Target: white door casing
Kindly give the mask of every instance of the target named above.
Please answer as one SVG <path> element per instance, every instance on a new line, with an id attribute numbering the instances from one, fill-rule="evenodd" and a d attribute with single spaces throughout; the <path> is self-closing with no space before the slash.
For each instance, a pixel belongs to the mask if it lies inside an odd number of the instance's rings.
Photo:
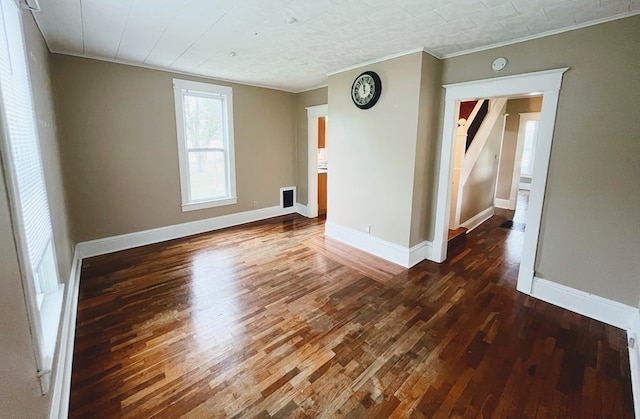
<path id="1" fill-rule="evenodd" d="M 308 218 L 314 218 L 318 216 L 318 169 L 317 165 L 318 143 L 318 127 L 317 118 L 328 115 L 328 104 L 307 107 L 308 129 L 308 182 L 307 193 L 308 197 L 307 214 Z"/>
<path id="2" fill-rule="evenodd" d="M 527 294 L 531 292 L 545 190 L 559 95 L 563 75 L 569 67 L 537 72 L 445 85 L 445 107 L 443 119 L 443 131 L 441 144 L 439 174 L 437 184 L 437 195 L 432 261 L 441 262 L 446 259 L 451 192 L 451 181 L 453 170 L 453 148 L 457 124 L 455 118 L 460 101 L 464 99 L 500 97 L 521 95 L 533 92 L 542 92 L 543 98 L 531 189 L 526 224 L 526 228 L 517 286 L 518 290 Z"/>

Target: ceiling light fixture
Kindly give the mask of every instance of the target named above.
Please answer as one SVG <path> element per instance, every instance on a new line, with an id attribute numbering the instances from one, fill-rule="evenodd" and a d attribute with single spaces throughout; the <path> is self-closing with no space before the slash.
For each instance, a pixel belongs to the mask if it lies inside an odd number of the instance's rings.
<path id="1" fill-rule="evenodd" d="M 285 20 L 286 23 L 289 24 L 293 24 L 297 22 L 297 19 L 294 17 L 287 17 Z"/>
<path id="2" fill-rule="evenodd" d="M 230 57 L 235 57 L 237 55 L 235 51 L 231 51 L 229 54 Z"/>

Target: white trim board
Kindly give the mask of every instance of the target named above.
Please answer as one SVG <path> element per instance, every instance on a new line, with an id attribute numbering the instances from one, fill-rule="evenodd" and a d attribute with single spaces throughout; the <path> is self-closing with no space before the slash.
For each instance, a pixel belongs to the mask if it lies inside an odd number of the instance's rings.
<path id="1" fill-rule="evenodd" d="M 288 208 L 282 208 L 278 206 L 265 208 L 206 219 L 131 233 L 100 239 L 78 243 L 78 248 L 82 258 L 100 255 L 179 238 L 262 220 L 274 217 L 295 213 L 296 205 Z"/>
<path id="2" fill-rule="evenodd" d="M 505 199 L 495 198 L 494 202 L 494 206 L 498 208 L 511 210 L 515 210 L 516 206 L 516 201 L 511 199 Z"/>
<path id="3" fill-rule="evenodd" d="M 295 206 L 296 208 L 296 212 L 299 214 L 308 218 L 312 218 L 309 215 L 309 211 L 308 206 L 298 203 L 297 202 Z"/>
<path id="4" fill-rule="evenodd" d="M 532 289 L 531 296 L 557 306 L 580 314 L 627 331 L 628 349 L 635 417 L 640 419 L 640 345 L 638 341 L 640 334 L 640 309 L 569 287 L 540 278 L 534 277 L 532 283 Z M 630 345 L 633 338 L 633 347 Z"/>
<path id="5" fill-rule="evenodd" d="M 525 232 L 517 289 L 527 294 L 531 293 L 534 266 L 538 243 L 550 155 L 558 101 L 563 75 L 569 68 L 561 68 L 551 70 L 445 85 L 445 102 L 436 198 L 435 225 L 432 253 L 434 262 L 443 262 L 447 257 L 447 240 L 451 200 L 451 182 L 453 171 L 453 148 L 457 123 L 455 116 L 461 100 L 472 98 L 511 97 L 533 92 L 542 92 L 543 97 L 537 147 L 533 170 L 533 180 L 526 220 L 527 228 Z"/>
<path id="6" fill-rule="evenodd" d="M 49 412 L 49 419 L 60 419 L 68 417 L 74 346 L 77 309 L 82 259 L 80 255 L 78 246 L 76 245 L 72 263 L 69 281 L 66 285 L 63 304 L 62 316 L 58 340 L 58 352 L 54 361 L 55 368 L 52 386 L 52 400 Z"/>
<path id="7" fill-rule="evenodd" d="M 307 154 L 307 211 L 304 215 L 310 218 L 314 218 L 318 216 L 318 178 L 317 174 L 318 170 L 317 164 L 318 142 L 318 126 L 317 122 L 318 118 L 328 116 L 329 108 L 327 104 L 312 106 L 306 108 L 307 112 L 307 145 L 308 149 Z M 330 142 L 328 140 L 326 147 L 328 147 Z M 328 131 L 326 135 L 328 136 Z"/>
<path id="8" fill-rule="evenodd" d="M 617 15 L 593 20 L 573 25 L 573 26 L 546 31 L 541 33 L 527 36 L 512 40 L 500 42 L 480 47 L 465 50 L 453 53 L 445 54 L 436 58 L 445 59 L 461 56 L 506 46 L 520 43 L 532 40 L 543 38 L 554 35 L 572 31 L 592 26 L 633 16 L 640 14 L 640 10 L 633 10 L 635 11 L 624 12 Z"/>
<path id="9" fill-rule="evenodd" d="M 494 215 L 495 210 L 493 206 L 492 206 L 480 212 L 465 222 L 460 224 L 461 227 L 467 228 L 467 234 L 473 230 L 489 219 Z"/>
<path id="10" fill-rule="evenodd" d="M 636 419 L 640 419 L 640 344 L 637 339 L 640 338 L 640 310 L 636 310 L 632 318 L 632 323 L 630 328 L 628 331 L 628 339 L 633 339 L 633 348 L 630 344 L 628 348 L 629 356 L 629 360 L 631 376 L 633 401 Z"/>
<path id="11" fill-rule="evenodd" d="M 638 309 L 628 305 L 611 300 L 544 279 L 534 276 L 531 296 L 560 307 L 605 323 L 628 331 L 632 328 L 635 316 L 637 315 Z"/>
<path id="12" fill-rule="evenodd" d="M 384 240 L 332 222 L 328 220 L 325 224 L 325 235 L 333 239 L 340 241 L 358 249 L 404 267 L 409 268 L 426 259 L 430 260 L 431 256 L 431 242 L 425 241 L 410 248 L 405 247 Z"/>
<path id="13" fill-rule="evenodd" d="M 423 47 L 417 48 L 401 52 L 389 55 L 366 61 L 327 73 L 327 76 L 332 76 L 337 74 L 367 66 L 397 58 L 420 52 L 426 53 L 434 57 L 434 58 L 441 59 L 441 57 L 432 53 L 428 51 Z"/>

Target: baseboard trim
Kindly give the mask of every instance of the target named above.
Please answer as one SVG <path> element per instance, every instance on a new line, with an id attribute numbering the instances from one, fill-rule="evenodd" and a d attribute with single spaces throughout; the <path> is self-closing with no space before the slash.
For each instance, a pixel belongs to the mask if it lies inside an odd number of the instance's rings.
<path id="1" fill-rule="evenodd" d="M 230 227 L 297 212 L 296 206 L 285 208 L 275 206 L 266 208 L 232 214 L 201 220 L 131 233 L 79 243 L 80 257 L 85 258 L 105 254 L 160 242 Z"/>
<path id="2" fill-rule="evenodd" d="M 534 276 L 531 291 L 532 296 L 552 304 L 627 331 L 628 347 L 633 399 L 636 419 L 640 419 L 640 345 L 638 341 L 640 334 L 640 312 L 638 308 L 627 305 L 563 285 L 540 278 Z"/>
<path id="3" fill-rule="evenodd" d="M 423 241 L 409 249 L 409 265 L 406 267 L 412 267 L 424 260 L 431 260 L 433 247 L 432 242 L 427 241 Z"/>
<path id="4" fill-rule="evenodd" d="M 633 339 L 633 347 L 631 344 L 628 348 L 632 387 L 632 392 L 635 414 L 636 419 L 640 419 L 640 344 L 638 340 L 640 337 L 640 310 L 636 309 L 631 322 L 631 326 L 628 332 L 628 341 L 631 343 L 631 339 Z"/>
<path id="5" fill-rule="evenodd" d="M 78 247 L 76 245 L 69 280 L 66 285 L 60 329 L 58 349 L 52 391 L 52 400 L 49 412 L 49 419 L 62 419 L 68 417 L 74 346 L 77 309 L 82 261 Z"/>
<path id="6" fill-rule="evenodd" d="M 503 199 L 495 198 L 494 202 L 494 206 L 497 208 L 512 210 L 516 209 L 515 208 L 516 200 L 514 199 Z"/>
<path id="7" fill-rule="evenodd" d="M 296 212 L 299 214 L 308 218 L 311 218 L 309 214 L 309 210 L 308 206 L 298 203 L 296 203 Z"/>
<path id="8" fill-rule="evenodd" d="M 493 205 L 477 214 L 470 219 L 460 225 L 462 227 L 467 228 L 469 232 L 473 230 L 490 218 L 494 215 L 495 209 Z"/>
<path id="9" fill-rule="evenodd" d="M 408 248 L 384 240 L 329 221 L 325 222 L 325 235 L 333 239 L 340 241 L 356 248 L 404 267 L 409 268 L 422 261 L 431 257 L 432 243 L 427 241 L 418 244 L 410 248 Z"/>
<path id="10" fill-rule="evenodd" d="M 563 285 L 540 278 L 534 276 L 531 292 L 532 296 L 552 304 L 605 323 L 628 331 L 632 329 L 635 316 L 637 316 L 637 308 Z"/>

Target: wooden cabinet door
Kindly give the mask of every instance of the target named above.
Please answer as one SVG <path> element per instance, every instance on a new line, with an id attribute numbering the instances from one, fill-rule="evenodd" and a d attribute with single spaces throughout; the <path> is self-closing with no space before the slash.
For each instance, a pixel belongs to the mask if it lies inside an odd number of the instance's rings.
<path id="1" fill-rule="evenodd" d="M 322 117 L 318 118 L 318 148 L 322 149 L 327 147 L 326 146 L 326 119 L 325 117 Z"/>
<path id="2" fill-rule="evenodd" d="M 326 214 L 327 206 L 327 173 L 319 173 L 318 176 L 318 215 Z"/>

